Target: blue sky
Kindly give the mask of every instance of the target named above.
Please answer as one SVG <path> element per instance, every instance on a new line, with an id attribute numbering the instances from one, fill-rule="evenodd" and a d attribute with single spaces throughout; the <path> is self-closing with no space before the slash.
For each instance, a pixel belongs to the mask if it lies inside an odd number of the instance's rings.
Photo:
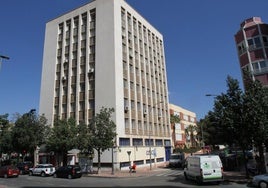
<path id="1" fill-rule="evenodd" d="M 239 80 L 242 88 L 241 76 L 234 39 L 234 34 L 239 30 L 241 22 L 246 19 L 255 16 L 261 17 L 263 22 L 268 23 L 268 0 L 228 0 L 160 0 L 125 0 L 158 30 L 164 35 L 165 54 L 167 69 L 169 97 L 170 103 L 180 106 L 196 113 L 198 119 L 203 118 L 213 107 L 213 97 L 204 96 L 209 93 L 214 94 L 219 94 L 226 91 L 226 79 L 228 75 Z M 45 26 L 46 22 L 59 16 L 86 3 L 91 2 L 89 0 L 2 0 L 0 14 L 0 54 L 9 56 L 11 60 L 4 60 L 0 72 L 0 114 L 8 113 L 11 120 L 15 113 L 23 114 L 34 108 L 39 110 L 39 101 Z"/>

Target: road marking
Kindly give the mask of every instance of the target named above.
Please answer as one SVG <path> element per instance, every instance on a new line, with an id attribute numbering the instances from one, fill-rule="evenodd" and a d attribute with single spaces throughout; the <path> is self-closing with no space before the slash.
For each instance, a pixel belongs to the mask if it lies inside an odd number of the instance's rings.
<path id="1" fill-rule="evenodd" d="M 156 175 L 157 176 L 171 176 L 178 175 L 178 176 L 184 173 L 181 171 L 167 171 Z"/>

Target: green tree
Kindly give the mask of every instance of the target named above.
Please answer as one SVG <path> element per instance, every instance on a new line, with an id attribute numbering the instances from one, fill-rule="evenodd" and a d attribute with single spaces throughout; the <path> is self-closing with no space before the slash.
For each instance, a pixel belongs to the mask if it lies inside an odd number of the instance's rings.
<path id="1" fill-rule="evenodd" d="M 44 143 L 45 143 L 46 135 L 45 137 L 48 128 L 46 125 L 46 118 L 43 116 L 39 116 L 36 114 L 34 109 L 33 109 L 29 111 L 30 112 L 24 114 L 16 120 L 15 125 L 12 129 L 12 144 L 15 151 L 19 153 L 24 154 L 28 153 L 32 155 L 35 150 L 37 146 L 39 146 Z"/>
<path id="2" fill-rule="evenodd" d="M 48 138 L 47 145 L 47 149 L 56 153 L 58 160 L 58 166 L 60 161 L 59 158 L 61 156 L 63 160 L 63 164 L 66 165 L 67 163 L 67 157 L 68 151 L 72 149 L 76 146 L 77 146 L 77 128 L 75 119 L 71 118 L 67 119 L 69 120 L 64 119 L 62 120 L 59 119 L 55 120 L 54 125 Z"/>
<path id="3" fill-rule="evenodd" d="M 170 117 L 170 123 L 173 124 L 180 123 L 180 119 L 178 115 L 171 114 Z"/>
<path id="4" fill-rule="evenodd" d="M 90 128 L 89 130 L 89 125 L 84 124 L 86 123 L 82 123 L 77 126 L 77 131 L 76 144 L 76 148 L 80 150 L 83 153 L 87 154 L 91 152 L 92 152 L 92 142 L 91 144 L 92 138 L 92 134 Z"/>
<path id="5" fill-rule="evenodd" d="M 259 171 L 262 173 L 266 173 L 266 168 L 264 156 L 264 144 L 267 143 L 268 135 L 268 90 L 267 88 L 262 86 L 262 85 L 258 80 L 254 81 L 251 80 L 253 79 L 248 79 L 246 86 L 245 102 L 245 106 L 248 110 L 245 114 L 245 124 L 250 127 L 249 131 L 252 135 L 248 138 L 252 140 L 259 151 L 259 155 L 260 159 L 258 165 Z"/>
<path id="6" fill-rule="evenodd" d="M 192 125 L 188 125 L 185 129 L 186 138 L 187 137 L 191 138 L 190 139 L 190 145 L 191 147 L 195 147 L 196 145 L 195 136 L 196 130 L 197 132 L 196 126 Z"/>
<path id="7" fill-rule="evenodd" d="M 173 140 L 176 141 L 175 124 L 180 123 L 180 119 L 178 115 L 170 114 L 170 120 L 172 131 L 173 129 L 172 134 Z M 176 143 L 174 143 L 175 148 L 176 147 Z"/>
<path id="8" fill-rule="evenodd" d="M 267 88 L 264 88 L 259 81 L 254 81 L 248 78 L 245 86 L 246 90 L 244 93 L 241 89 L 240 90 L 238 81 L 228 76 L 227 79 L 227 90 L 226 94 L 222 94 L 216 97 L 213 110 L 206 118 L 207 127 L 214 127 L 212 134 L 218 138 L 217 142 L 220 144 L 224 143 L 230 146 L 234 143 L 237 147 L 241 148 L 244 154 L 245 167 L 247 171 L 246 156 L 245 151 L 252 145 L 252 141 L 256 145 L 259 151 L 260 155 L 260 163 L 261 167 L 260 169 L 262 173 L 265 172 L 265 167 L 263 153 L 263 144 L 267 141 L 268 133 L 268 115 L 268 95 Z"/>
<path id="9" fill-rule="evenodd" d="M 93 120 L 90 125 L 90 129 L 92 134 L 91 140 L 92 146 L 97 152 L 98 156 L 98 171 L 100 170 L 101 166 L 101 156 L 102 152 L 114 146 L 114 139 L 116 136 L 116 124 L 111 120 L 111 116 L 115 109 L 111 108 L 106 108 L 102 107 L 99 113 L 97 113 L 93 119 Z"/>
<path id="10" fill-rule="evenodd" d="M 11 124 L 9 122 L 8 118 L 8 114 L 3 114 L 5 115 L 0 115 L 0 156 L 1 154 L 1 153 L 5 153 L 10 154 L 13 150 L 12 141 L 11 128 Z"/>

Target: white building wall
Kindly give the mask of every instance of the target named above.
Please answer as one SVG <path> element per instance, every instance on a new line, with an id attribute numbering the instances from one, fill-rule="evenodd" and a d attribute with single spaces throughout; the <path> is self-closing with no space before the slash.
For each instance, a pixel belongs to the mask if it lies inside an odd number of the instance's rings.
<path id="1" fill-rule="evenodd" d="M 54 103 L 54 87 L 55 81 L 54 83 L 55 77 L 55 71 L 56 67 L 55 62 L 54 64 L 57 51 L 57 45 L 56 47 L 55 42 L 57 39 L 57 31 L 58 25 L 55 24 L 50 22 L 51 23 L 47 23 L 46 27 L 45 38 L 43 57 L 42 75 L 41 82 L 40 98 L 39 109 L 39 114 L 45 114 L 49 124 L 51 124 L 53 120 L 53 109 L 51 109 Z"/>
<path id="2" fill-rule="evenodd" d="M 116 147 L 114 151 L 114 158 L 115 166 L 118 170 L 120 162 L 128 162 L 129 158 L 127 152 L 131 150 L 130 161 L 146 160 L 150 159 L 149 153 L 149 146 L 132 146 L 132 138 L 138 138 L 147 139 L 150 137 L 147 133 L 142 135 L 126 134 L 125 127 L 124 96 L 122 51 L 122 37 L 121 14 L 121 6 L 134 17 L 145 27 L 162 42 L 162 46 L 164 49 L 163 36 L 139 14 L 123 0 L 97 0 L 90 3 L 63 15 L 47 23 L 44 50 L 43 66 L 41 90 L 40 103 L 40 108 L 39 112 L 45 114 L 49 122 L 53 123 L 54 105 L 54 98 L 56 67 L 55 63 L 57 58 L 57 45 L 58 27 L 60 23 L 64 23 L 68 20 L 73 21 L 73 18 L 79 16 L 87 11 L 89 16 L 89 11 L 96 7 L 96 12 L 95 65 L 95 113 L 98 113 L 101 107 L 114 108 L 115 112 L 112 117 L 117 127 Z M 167 135 L 170 130 L 168 113 L 164 112 L 161 117 L 165 122 L 165 126 L 163 127 L 164 135 L 158 136 L 151 135 L 151 139 L 161 139 L 169 140 L 171 136 Z M 165 146 L 153 146 L 150 148 L 156 153 L 151 158 L 162 158 L 164 162 L 166 159 Z M 162 89 L 166 92 L 163 96 L 167 95 L 167 78 L 165 63 L 164 50 L 160 48 L 163 58 L 163 64 L 161 70 L 164 76 L 162 79 L 166 83 Z M 111 162 L 111 149 L 104 152 L 101 157 L 101 162 L 107 163 Z M 130 138 L 130 146 L 119 146 L 119 137 L 126 138 Z M 157 108 L 162 104 L 168 106 L 168 95 L 165 101 L 156 101 L 150 105 Z M 79 107 L 76 105 L 76 118 L 78 118 Z M 68 105 L 68 109 L 67 113 L 69 115 L 70 101 L 67 101 Z M 95 153 L 94 162 L 97 162 L 97 154 Z M 82 43 L 78 42 L 78 49 L 80 49 Z M 63 42 L 65 42 L 65 31 L 63 34 Z M 70 95 L 70 86 L 68 86 L 68 95 Z M 59 112 L 61 114 L 63 109 L 60 107 Z M 149 83 L 147 77 L 144 82 Z M 61 106 L 62 102 L 61 97 L 59 102 Z M 81 55 L 79 50 L 78 51 L 78 57 Z M 80 34 L 78 40 L 82 40 Z M 138 120 L 136 114 L 136 125 Z M 148 115 L 153 111 L 148 111 Z M 87 91 L 88 84 L 85 86 Z M 152 87 L 150 84 L 146 87 Z M 80 70 L 79 65 L 77 72 Z M 70 82 L 71 78 L 67 78 Z M 129 48 L 126 52 L 129 53 Z M 77 90 L 77 95 L 80 93 Z M 168 112 L 168 107 L 165 108 Z M 78 29 L 80 33 L 81 28 Z M 87 109 L 88 104 L 85 105 Z M 148 41 L 142 41 L 146 43 Z M 78 59 L 78 65 L 80 63 Z"/>

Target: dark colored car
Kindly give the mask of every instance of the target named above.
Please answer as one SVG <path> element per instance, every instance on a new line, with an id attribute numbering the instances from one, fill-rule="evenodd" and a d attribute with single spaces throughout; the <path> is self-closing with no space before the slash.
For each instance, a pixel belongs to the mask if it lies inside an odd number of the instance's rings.
<path id="1" fill-rule="evenodd" d="M 33 163 L 30 161 L 23 161 L 25 162 L 21 162 L 17 164 L 17 168 L 19 169 L 21 175 L 22 174 L 29 174 L 29 169 L 33 167 Z"/>
<path id="2" fill-rule="evenodd" d="M 5 178 L 12 177 L 18 177 L 19 175 L 19 170 L 16 166 L 8 165 L 6 166 L 1 166 L 0 169 L 0 176 Z"/>
<path id="3" fill-rule="evenodd" d="M 58 168 L 55 172 L 53 176 L 53 177 L 58 178 L 56 177 L 62 178 L 66 178 L 70 179 L 77 178 L 81 178 L 82 174 L 81 169 L 79 165 L 66 165 L 68 166 L 63 166 Z"/>

